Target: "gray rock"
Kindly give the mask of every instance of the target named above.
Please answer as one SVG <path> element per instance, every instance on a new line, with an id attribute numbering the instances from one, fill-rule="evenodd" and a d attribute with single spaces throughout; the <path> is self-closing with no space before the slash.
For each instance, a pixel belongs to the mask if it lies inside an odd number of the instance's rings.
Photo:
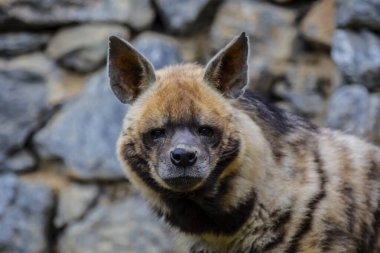
<path id="1" fill-rule="evenodd" d="M 212 44 L 217 49 L 222 47 L 234 37 L 238 35 L 243 31 L 247 32 L 250 38 L 251 46 L 251 56 L 260 55 L 280 60 L 288 59 L 293 56 L 293 49 L 297 33 L 295 22 L 297 14 L 295 11 L 283 8 L 269 4 L 260 2 L 244 0 L 230 0 L 223 4 L 215 19 L 211 29 L 211 34 Z"/>
<path id="2" fill-rule="evenodd" d="M 285 78 L 286 82 L 275 87 L 275 94 L 287 101 L 292 105 L 294 111 L 306 116 L 317 117 L 324 113 L 325 105 L 325 100 L 330 97 L 333 90 L 340 85 L 341 81 L 337 68 L 331 59 L 323 55 L 318 55 L 310 54 L 299 57 L 294 65 L 289 66 L 286 71 Z"/>
<path id="3" fill-rule="evenodd" d="M 139 198 L 133 197 L 125 200 L 116 202 L 110 205 L 101 205 L 97 207 L 81 221 L 68 227 L 68 228 L 60 239 L 59 244 L 59 252 L 64 253 L 102 253 L 117 252 L 140 253 L 161 253 L 178 252 L 174 249 L 172 239 L 174 238 L 150 211 L 143 200 Z"/>
<path id="4" fill-rule="evenodd" d="M 343 86 L 337 89 L 330 99 L 329 107 L 327 117 L 327 126 L 335 129 L 339 129 L 349 133 L 358 135 L 369 139 L 374 129 L 374 122 L 370 120 L 372 112 L 371 106 L 370 95 L 366 88 L 360 85 L 351 85 L 347 86 Z"/>
<path id="5" fill-rule="evenodd" d="M 70 72 L 58 67 L 54 60 L 53 60 L 45 54 L 41 53 L 34 53 L 15 57 L 11 59 L 0 59 L 0 69 L 8 71 L 19 70 L 37 73 L 42 76 L 43 76 L 46 82 L 48 93 L 48 101 L 49 105 L 54 105 L 61 104 L 78 94 L 82 89 L 86 79 L 86 75 Z"/>
<path id="6" fill-rule="evenodd" d="M 24 27 L 35 27 L 39 28 L 66 25 L 74 23 L 97 22 L 115 22 L 127 24 L 137 30 L 141 30 L 149 26 L 153 21 L 155 14 L 149 0 L 102 0 L 92 1 L 70 0 L 30 0 L 26 1 L 20 0 L 13 0 L 0 4 L 0 10 L 3 16 L 0 18 L 3 20 L 2 24 L 6 25 L 13 24 L 17 21 Z"/>
<path id="7" fill-rule="evenodd" d="M 108 38 L 112 35 L 119 36 L 128 39 L 129 37 L 129 30 L 121 25 L 103 24 L 86 24 L 84 25 L 76 26 L 62 29 L 53 37 L 49 44 L 47 51 L 50 57 L 58 61 L 63 67 L 80 72 L 88 72 L 93 71 L 105 63 L 106 59 L 108 44 Z"/>
<path id="8" fill-rule="evenodd" d="M 257 56 L 255 57 L 251 57 L 249 67 L 249 73 L 250 77 L 249 88 L 258 93 L 264 96 L 268 97 L 272 95 L 274 87 L 279 81 L 284 79 L 287 70 L 291 67 L 287 61 L 274 61 L 264 56 Z"/>
<path id="9" fill-rule="evenodd" d="M 3 170 L 6 170 L 16 172 L 26 171 L 29 170 L 34 169 L 37 163 L 36 157 L 30 153 L 30 151 L 25 150 L 21 150 L 8 156 L 3 165 Z"/>
<path id="10" fill-rule="evenodd" d="M 11 56 L 27 53 L 38 50 L 44 47 L 48 41 L 51 35 L 44 33 L 39 33 L 21 32 L 19 33 L 14 32 L 8 33 L 0 34 L 0 55 Z"/>
<path id="11" fill-rule="evenodd" d="M 377 0 L 341 0 L 338 5 L 336 17 L 336 22 L 339 27 L 360 27 L 369 28 L 375 30 L 380 31 L 380 2 Z"/>
<path id="12" fill-rule="evenodd" d="M 145 32 L 138 36 L 133 42 L 134 46 L 146 57 L 151 61 L 155 69 L 159 69 L 168 65 L 177 64 L 181 62 L 183 57 L 178 44 L 176 40 L 170 37 L 151 32 Z"/>
<path id="13" fill-rule="evenodd" d="M 50 219 L 54 201 L 52 193 L 50 189 L 43 185 L 20 181 L 16 176 L 9 174 L 0 176 L 0 189 L 2 189 L 0 195 L 0 246 L 1 252 L 24 253 L 34 253 L 47 252 L 49 247 L 48 236 L 48 230 L 50 223 Z"/>
<path id="14" fill-rule="evenodd" d="M 0 71 L 0 83 L 2 90 L 0 94 L 0 171 L 5 170 L 10 170 L 15 167 L 19 170 L 30 168 L 30 163 L 23 164 L 27 167 L 20 166 L 11 161 L 6 160 L 11 157 L 13 153 L 23 149 L 27 138 L 36 128 L 44 117 L 44 112 L 48 110 L 47 97 L 47 88 L 43 77 L 36 73 L 19 70 L 5 71 Z"/>
<path id="15" fill-rule="evenodd" d="M 32 54 L 20 55 L 22 56 L 13 57 L 10 59 L 0 59 L 0 69 L 6 71 L 19 70 L 31 72 L 36 73 L 40 75 L 45 78 L 54 71 L 52 65 L 55 63 L 47 57 L 44 53 L 30 53 Z"/>
<path id="16" fill-rule="evenodd" d="M 373 33 L 365 30 L 363 30 L 357 33 L 352 31 L 344 30 L 336 30 L 333 40 L 332 53 L 332 57 L 342 72 L 347 82 L 352 83 L 361 83 L 371 89 L 375 89 L 380 87 L 380 38 Z"/>
<path id="17" fill-rule="evenodd" d="M 98 188 L 94 185 L 82 185 L 74 184 L 60 192 L 58 201 L 58 205 L 57 214 L 54 220 L 55 225 L 58 227 L 62 227 L 68 224 L 72 223 L 81 218 L 88 212 L 91 207 L 95 202 L 99 192 Z"/>
<path id="18" fill-rule="evenodd" d="M 339 72 L 335 63 L 328 57 L 324 55 L 314 54 L 306 54 L 299 57 L 294 65 L 287 70 L 286 78 L 292 89 L 298 93 L 307 93 L 311 92 L 320 94 L 323 98 L 328 98 L 332 93 L 341 83 L 341 78 L 338 72 Z"/>
<path id="19" fill-rule="evenodd" d="M 59 157 L 63 159 L 68 168 L 71 175 L 81 179 L 116 179 L 125 178 L 117 160 L 115 151 L 116 141 L 120 132 L 123 118 L 126 111 L 127 107 L 119 102 L 114 96 L 109 86 L 107 76 L 105 71 L 100 71 L 88 80 L 84 93 L 78 99 L 65 105 L 57 115 L 50 121 L 48 125 L 35 135 L 34 142 L 40 154 L 44 157 Z"/>
<path id="20" fill-rule="evenodd" d="M 171 31 L 179 33 L 185 33 L 192 29 L 195 23 L 201 18 L 201 14 L 210 6 L 211 6 L 217 2 L 214 0 L 195 0 L 191 1 L 171 0 L 155 0 L 156 5 L 166 27 Z"/>
<path id="21" fill-rule="evenodd" d="M 323 112 L 324 106 L 324 99 L 319 94 L 310 92 L 312 93 L 301 94 L 291 91 L 287 93 L 285 97 L 287 101 L 289 101 L 295 110 L 297 112 L 303 115 L 308 116 L 316 116 L 321 113 Z"/>
<path id="22" fill-rule="evenodd" d="M 322 0 L 314 3 L 311 9 L 304 18 L 301 23 L 301 33 L 305 39 L 315 44 L 330 47 L 335 26 L 335 15 L 336 11 L 335 6 L 335 2 L 331 0 Z"/>
<path id="23" fill-rule="evenodd" d="M 369 140 L 370 140 L 378 145 L 380 145 L 380 93 L 375 93 L 370 95 L 370 107 L 368 123 L 369 125 L 372 129 L 371 133 L 369 135 Z"/>

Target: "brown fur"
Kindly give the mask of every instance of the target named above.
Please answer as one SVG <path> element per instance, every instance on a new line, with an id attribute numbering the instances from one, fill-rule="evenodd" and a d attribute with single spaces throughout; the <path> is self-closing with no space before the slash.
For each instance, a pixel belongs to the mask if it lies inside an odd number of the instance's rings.
<path id="1" fill-rule="evenodd" d="M 213 87 L 204 80 L 205 69 L 198 65 L 186 64 L 167 68 L 157 71 L 155 84 L 142 93 L 131 106 L 124 122 L 123 130 L 118 142 L 118 155 L 130 180 L 139 190 L 158 215 L 163 216 L 171 226 L 181 232 L 183 242 L 187 244 L 191 252 L 228 252 L 232 253 L 249 252 L 303 252 L 307 253 L 328 252 L 380 252 L 380 149 L 352 136 L 326 129 L 320 129 L 295 116 L 275 108 L 247 92 L 237 99 L 222 95 L 217 86 Z M 145 147 L 141 136 L 151 128 L 164 126 L 170 122 L 188 122 L 191 118 L 206 124 L 215 126 L 222 131 L 221 144 L 209 154 L 216 157 L 209 167 L 213 168 L 209 177 L 215 175 L 215 180 L 207 178 L 188 192 L 177 192 L 169 187 L 155 172 L 157 151 L 153 148 Z M 220 167 L 220 173 L 212 174 Z"/>

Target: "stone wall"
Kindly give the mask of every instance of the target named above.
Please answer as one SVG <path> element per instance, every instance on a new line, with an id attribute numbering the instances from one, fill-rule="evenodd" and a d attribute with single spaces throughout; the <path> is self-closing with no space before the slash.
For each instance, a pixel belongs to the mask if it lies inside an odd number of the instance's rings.
<path id="1" fill-rule="evenodd" d="M 380 4 L 374 0 L 318 0 L 314 1 L 292 0 L 263 1 L 255 0 L 194 0 L 190 1 L 170 0 L 2 0 L 0 6 L 0 160 L 0 252 L 15 253 L 46 253 L 182 252 L 180 247 L 173 242 L 174 235 L 153 216 L 125 179 L 116 159 L 114 149 L 123 116 L 128 108 L 117 101 L 109 89 L 105 68 L 108 36 L 117 35 L 131 41 L 157 68 L 186 61 L 194 61 L 202 64 L 234 36 L 245 30 L 249 35 L 251 44 L 250 71 L 250 88 L 282 107 L 308 118 L 320 126 L 328 126 L 361 136 L 371 142 L 380 144 Z"/>

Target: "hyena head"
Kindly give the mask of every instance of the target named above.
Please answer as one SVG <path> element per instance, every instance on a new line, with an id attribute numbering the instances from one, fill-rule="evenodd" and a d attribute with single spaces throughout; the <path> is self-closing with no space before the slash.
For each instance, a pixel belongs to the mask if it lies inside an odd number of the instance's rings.
<path id="1" fill-rule="evenodd" d="M 116 37 L 111 37 L 109 47 L 109 74 L 111 87 L 116 96 L 121 102 L 130 104 L 129 110 L 125 118 L 123 129 L 118 142 L 118 156 L 125 169 L 129 179 L 138 186 L 151 188 L 156 192 L 187 193 L 214 188 L 220 177 L 226 176 L 228 168 L 238 158 L 241 145 L 241 140 L 230 100 L 240 95 L 247 83 L 248 37 L 243 33 L 232 41 L 211 60 L 205 68 L 194 64 L 189 64 L 167 67 L 156 72 L 151 63 L 138 52 L 128 43 Z"/>

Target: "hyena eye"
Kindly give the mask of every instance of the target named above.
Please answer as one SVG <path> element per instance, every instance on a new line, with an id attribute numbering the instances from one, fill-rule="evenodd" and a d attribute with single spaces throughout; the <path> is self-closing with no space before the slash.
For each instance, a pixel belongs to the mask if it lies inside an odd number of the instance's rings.
<path id="1" fill-rule="evenodd" d="M 203 127 L 199 127 L 198 131 L 199 135 L 207 137 L 212 137 L 214 135 L 214 131 L 211 127 L 205 126 L 201 126 Z"/>
<path id="2" fill-rule="evenodd" d="M 150 137 L 154 140 L 161 139 L 159 138 L 164 138 L 166 135 L 165 129 L 154 129 L 150 131 Z"/>

